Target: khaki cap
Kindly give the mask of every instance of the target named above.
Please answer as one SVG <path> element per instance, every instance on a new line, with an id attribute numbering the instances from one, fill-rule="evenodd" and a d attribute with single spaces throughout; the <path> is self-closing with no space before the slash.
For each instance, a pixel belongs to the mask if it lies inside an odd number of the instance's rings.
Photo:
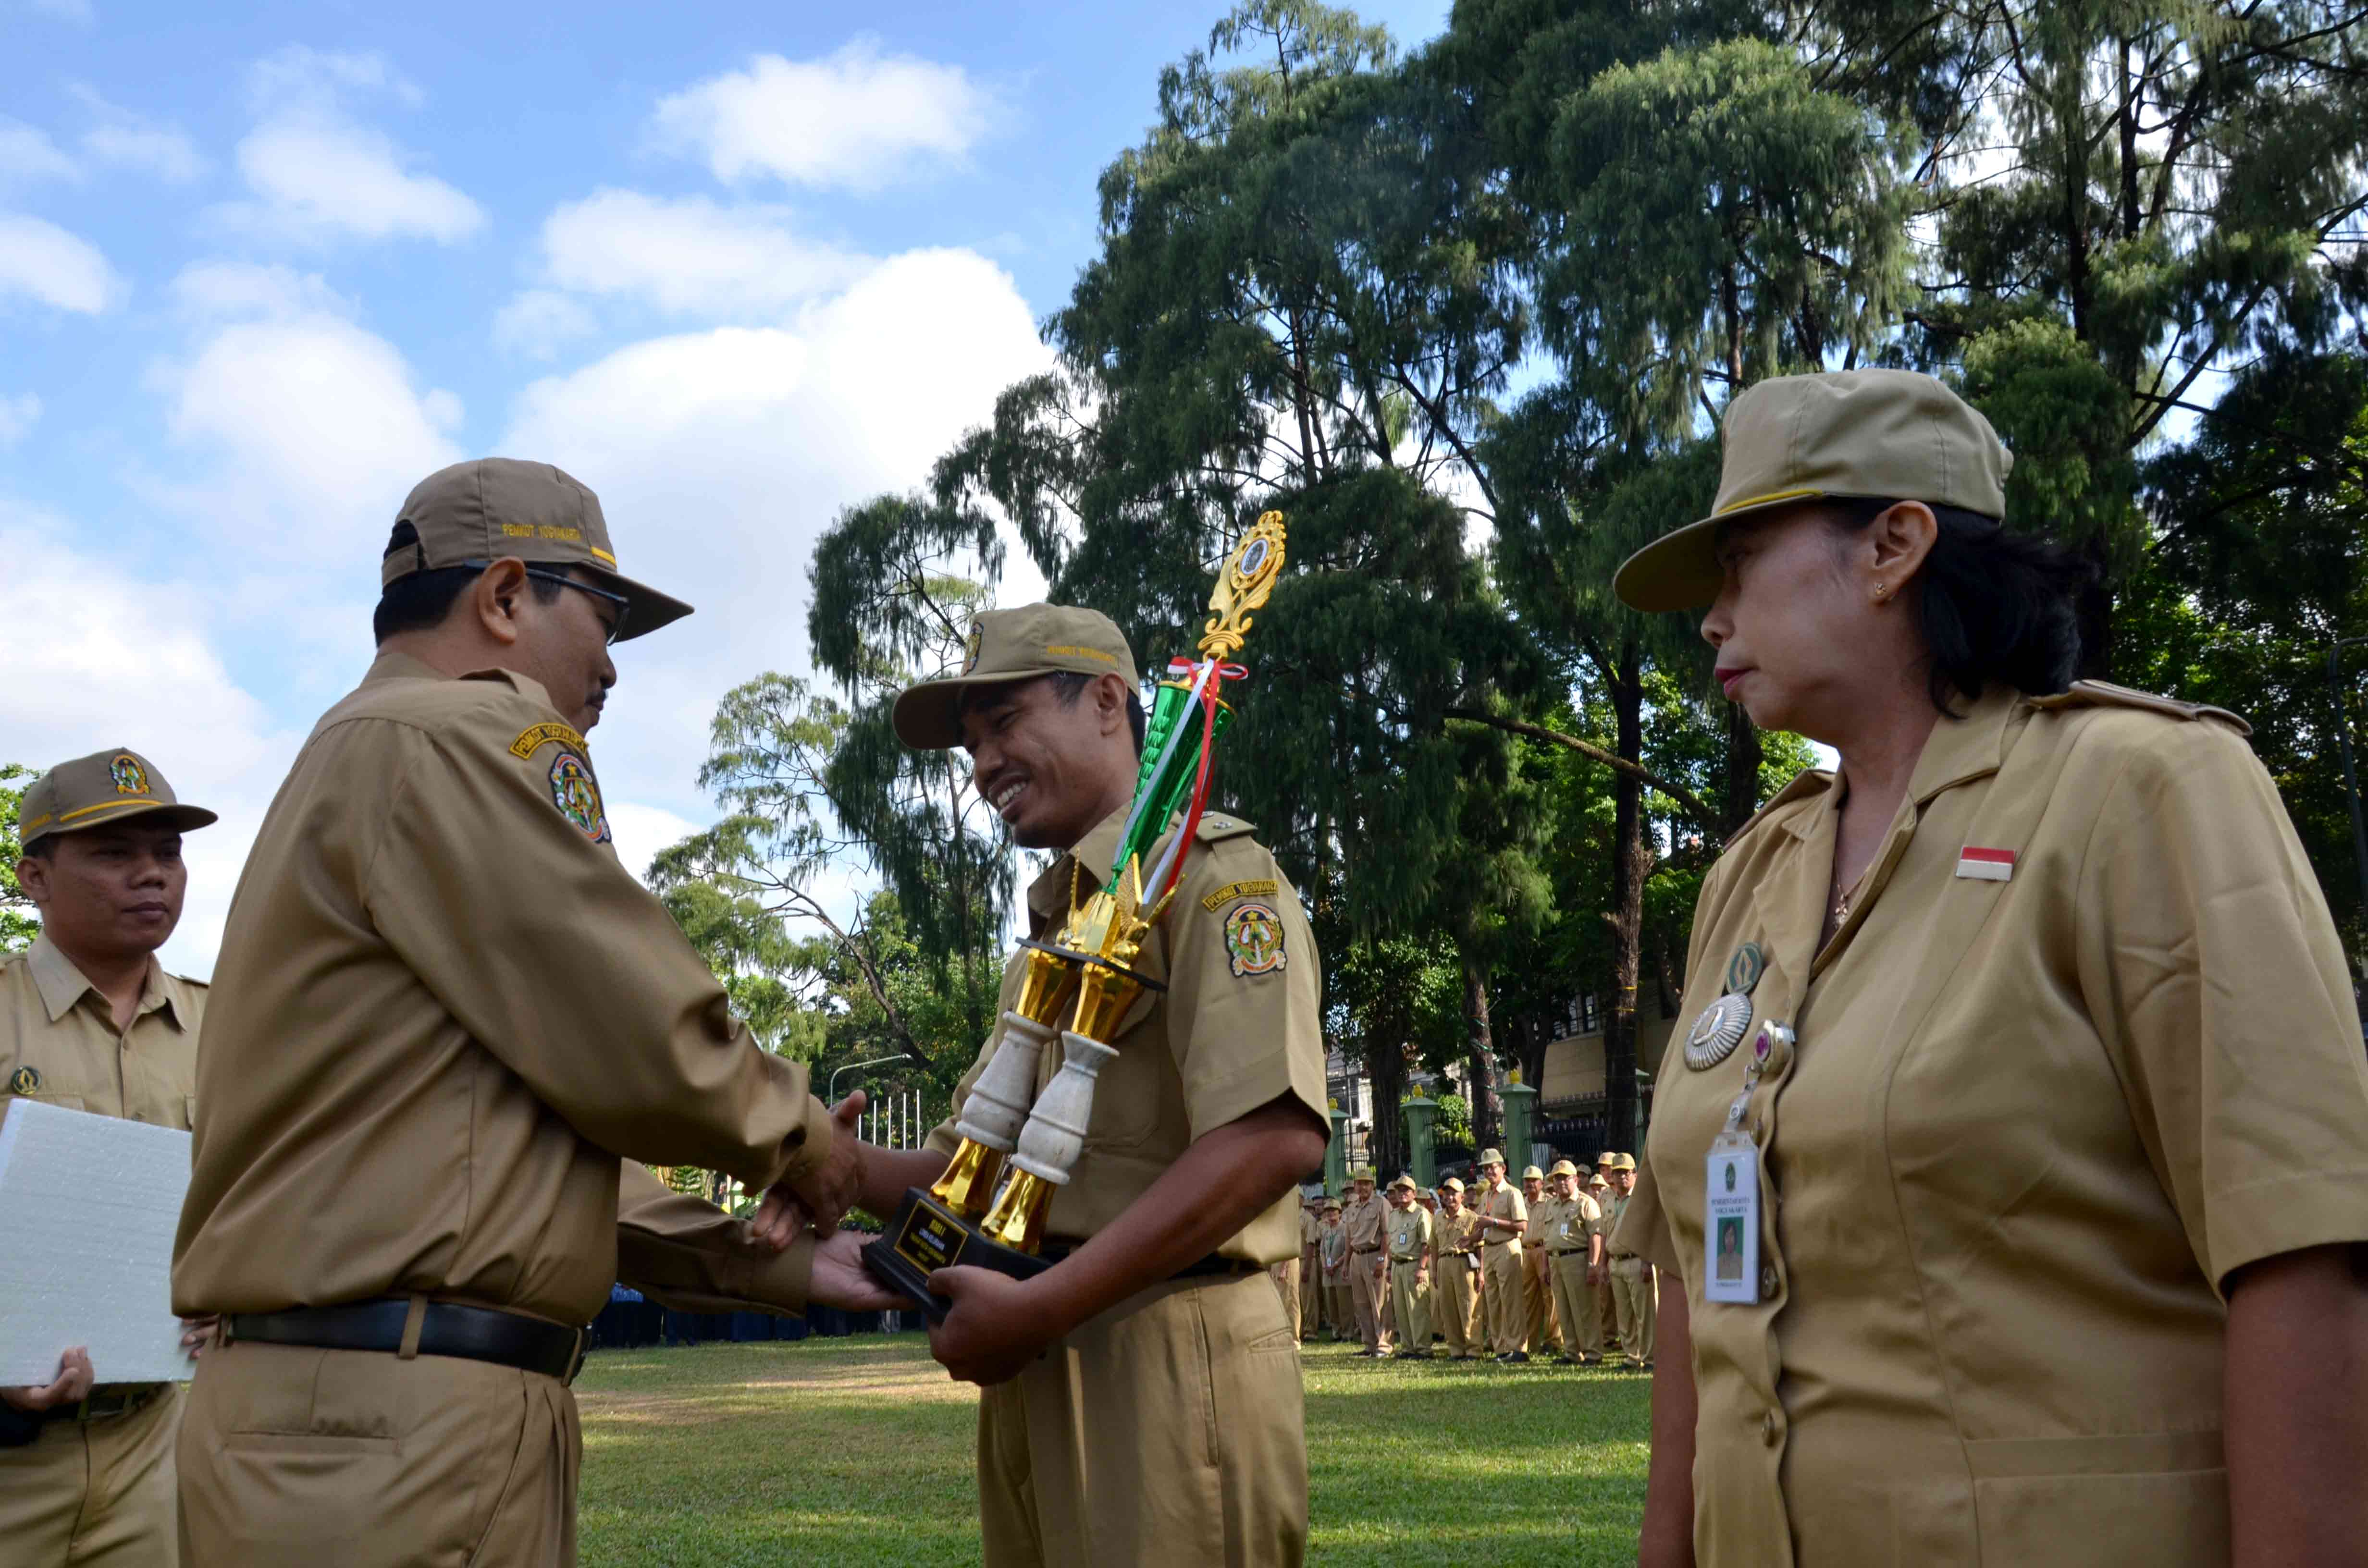
<path id="1" fill-rule="evenodd" d="M 55 765 L 26 789 L 19 802 L 18 831 L 26 845 L 44 836 L 85 830 L 140 817 L 184 832 L 216 823 L 214 812 L 179 802 L 163 775 L 141 755 L 125 748 L 115 748 Z"/>
<path id="2" fill-rule="evenodd" d="M 1577 1176 L 1577 1170 L 1573 1162 L 1567 1159 L 1559 1159 L 1550 1169 L 1549 1176 Z"/>
<path id="3" fill-rule="evenodd" d="M 1610 1153 L 1600 1157 L 1600 1164 L 1603 1169 L 1633 1172 L 1636 1167 L 1633 1156 L 1623 1153 Z"/>
<path id="4" fill-rule="evenodd" d="M 1590 1188 L 1599 1187 L 1609 1187 L 1608 1179 L 1599 1172 L 1590 1176 L 1587 1184 Z"/>
<path id="5" fill-rule="evenodd" d="M 969 688 L 1031 678 L 1060 672 L 1121 675 L 1132 687 L 1140 684 L 1133 652 L 1110 618 L 1095 610 L 1042 603 L 1014 608 L 981 612 L 973 619 L 962 674 L 919 683 L 899 694 L 892 712 L 897 736 L 915 750 L 948 749 L 962 744 L 960 708 Z"/>
<path id="6" fill-rule="evenodd" d="M 1417 1185 L 1409 1175 L 1403 1173 L 1389 1185 L 1392 1191 L 1399 1188 L 1415 1189 Z"/>
<path id="7" fill-rule="evenodd" d="M 1353 1182 L 1359 1181 L 1371 1182 L 1375 1180 L 1375 1173 L 1371 1165 L 1360 1165 L 1350 1169 L 1349 1179 Z"/>
<path id="8" fill-rule="evenodd" d="M 1725 413 L 1721 484 L 1710 517 L 1677 528 L 1633 554 L 1615 573 L 1613 590 L 1630 607 L 1645 611 L 1682 610 L 1704 607 L 1716 597 L 1724 579 L 1713 551 L 1718 526 L 1736 518 L 1829 496 L 1915 500 L 2002 518 L 2012 458 L 1987 420 L 1941 382 L 1920 373 L 1890 369 L 1769 378 L 1736 396 Z"/>
<path id="9" fill-rule="evenodd" d="M 1460 1194 L 1465 1190 L 1464 1185 L 1460 1178 L 1449 1176 L 1440 1183 L 1440 1190 L 1451 1190 Z"/>
<path id="10" fill-rule="evenodd" d="M 1343 1208 L 1341 1200 L 1338 1199 L 1326 1199 L 1322 1207 L 1325 1211 L 1340 1211 Z"/>
<path id="11" fill-rule="evenodd" d="M 1543 1181 L 1544 1177 L 1544 1172 L 1536 1165 L 1531 1165 L 1525 1167 L 1522 1173 L 1522 1179 L 1527 1180 L 1533 1179 Z"/>
<path id="12" fill-rule="evenodd" d="M 448 466 L 420 482 L 406 497 L 396 524 L 409 523 L 418 536 L 416 544 L 393 550 L 381 562 L 381 587 L 416 572 L 516 557 L 532 563 L 586 568 L 600 585 L 627 598 L 628 606 L 612 642 L 641 637 L 693 612 L 690 606 L 622 575 L 598 501 L 593 491 L 552 464 L 489 457 Z"/>
<path id="13" fill-rule="evenodd" d="M 1481 1150 L 1474 1164 L 1480 1166 L 1493 1165 L 1503 1165 L 1505 1162 L 1501 1151 L 1493 1148 Z"/>

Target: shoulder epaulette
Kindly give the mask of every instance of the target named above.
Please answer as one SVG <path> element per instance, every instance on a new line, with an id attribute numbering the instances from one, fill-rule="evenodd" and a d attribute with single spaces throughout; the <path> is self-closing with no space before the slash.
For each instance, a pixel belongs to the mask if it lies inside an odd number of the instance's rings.
<path id="1" fill-rule="evenodd" d="M 1832 785 L 1834 775 L 1824 770 L 1812 768 L 1803 770 L 1783 787 L 1740 828 L 1726 840 L 1723 849 L 1731 849 L 1743 838 L 1781 808 L 1825 790 Z"/>
<path id="2" fill-rule="evenodd" d="M 2073 683 L 2065 692 L 2026 699 L 2032 706 L 2044 710 L 2055 711 L 2081 707 L 2116 707 L 2141 710 L 2189 722 L 2208 718 L 2226 722 L 2244 736 L 2252 733 L 2250 724 L 2240 716 L 2224 708 L 2187 702 L 2101 681 L 2083 680 Z"/>
<path id="3" fill-rule="evenodd" d="M 1213 842 L 1253 833 L 1255 825 L 1229 813 L 1211 812 L 1203 813 L 1195 836 L 1201 842 Z"/>

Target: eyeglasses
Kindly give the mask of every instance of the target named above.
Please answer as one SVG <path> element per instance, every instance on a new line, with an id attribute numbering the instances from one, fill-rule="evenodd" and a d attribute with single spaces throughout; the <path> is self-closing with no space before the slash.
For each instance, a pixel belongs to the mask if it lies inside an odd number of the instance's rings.
<path id="1" fill-rule="evenodd" d="M 527 564 L 523 569 L 526 575 L 573 588 L 614 605 L 618 611 L 615 619 L 606 624 L 604 642 L 611 646 L 621 632 L 631 608 L 631 600 L 625 596 L 579 581 L 561 572 Z M 484 572 L 495 562 L 489 560 L 463 560 L 454 564 Z"/>

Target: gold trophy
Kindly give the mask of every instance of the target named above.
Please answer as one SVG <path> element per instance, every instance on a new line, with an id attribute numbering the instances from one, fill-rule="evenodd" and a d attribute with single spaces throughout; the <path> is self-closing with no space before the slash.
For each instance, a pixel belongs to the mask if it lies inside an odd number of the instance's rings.
<path id="1" fill-rule="evenodd" d="M 955 1127 L 963 1139 L 939 1178 L 928 1190 L 910 1189 L 884 1235 L 863 1249 L 871 1268 L 939 1322 L 951 1305 L 926 1287 L 930 1271 L 957 1264 L 986 1267 L 1023 1279 L 1053 1266 L 1042 1254 L 1045 1215 L 1083 1153 L 1099 1069 L 1117 1052 L 1107 1041 L 1144 990 L 1164 987 L 1134 968 L 1144 943 L 1168 906 L 1207 800 L 1215 740 L 1232 718 L 1219 690 L 1247 673 L 1230 664 L 1284 564 L 1286 531 L 1281 512 L 1263 514 L 1220 571 L 1197 660 L 1176 659 L 1156 691 L 1135 794 L 1107 883 L 1080 904 L 1073 885 L 1070 912 L 1050 941 L 1025 940 L 1025 970 L 1014 1007 L 1003 1014 L 994 1051 L 965 1100 Z M 1062 1061 L 1031 1109 L 1024 1103 L 1057 1032 Z M 1186 817 L 1148 874 L 1143 864 L 1180 807 Z"/>

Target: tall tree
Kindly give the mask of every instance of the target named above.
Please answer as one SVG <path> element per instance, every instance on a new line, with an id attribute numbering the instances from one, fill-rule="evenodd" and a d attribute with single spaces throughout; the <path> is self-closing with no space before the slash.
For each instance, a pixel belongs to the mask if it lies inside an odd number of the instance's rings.
<path id="1" fill-rule="evenodd" d="M 0 955 L 28 947 L 40 930 L 30 898 L 24 893 L 16 877 L 16 867 L 23 853 L 17 826 L 22 791 L 38 775 L 36 771 L 16 764 L 0 764 Z"/>

